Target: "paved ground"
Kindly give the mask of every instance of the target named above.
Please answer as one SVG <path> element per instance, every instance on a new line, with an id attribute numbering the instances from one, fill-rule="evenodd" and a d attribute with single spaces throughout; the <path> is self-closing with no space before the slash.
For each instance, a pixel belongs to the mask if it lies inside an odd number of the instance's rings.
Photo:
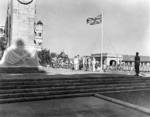
<path id="1" fill-rule="evenodd" d="M 102 72 L 98 71 L 94 72 L 90 71 L 76 70 L 78 71 L 69 69 L 56 68 L 53 68 L 49 67 L 49 68 L 44 67 L 40 68 L 44 70 L 48 72 L 47 73 L 51 75 L 52 73 L 52 75 L 55 74 L 86 74 L 90 73 L 88 74 L 93 73 L 101 73 L 106 74 L 104 73 L 109 74 L 120 74 L 131 75 L 135 75 L 135 73 L 133 72 L 128 72 L 120 71 L 116 71 Z M 145 77 L 150 77 L 150 73 L 147 72 L 143 73 L 144 72 L 140 73 L 140 76 Z"/>
<path id="2" fill-rule="evenodd" d="M 62 99 L 50 100 L 40 101 L 26 102 L 7 104 L 1 104 L 0 107 L 0 117 L 149 117 L 149 116 L 137 111 L 118 105 L 115 104 L 107 101 L 105 101 L 95 97 L 82 97 L 78 98 L 72 98 Z"/>
<path id="3" fill-rule="evenodd" d="M 50 68 L 42 67 L 39 69 L 45 70 L 48 74 L 52 75 L 59 74 L 67 74 L 65 75 L 70 74 L 92 74 L 90 73 L 94 74 L 93 73 L 97 74 L 101 73 L 106 74 L 104 73 L 109 74 L 113 74 L 111 73 L 116 74 L 121 74 L 132 75 L 133 73 L 130 74 L 126 72 L 118 72 L 114 71 L 110 72 L 103 72 L 97 71 L 93 72 L 91 71 L 77 70 L 66 69 L 60 68 L 54 68 L 48 67 Z"/>

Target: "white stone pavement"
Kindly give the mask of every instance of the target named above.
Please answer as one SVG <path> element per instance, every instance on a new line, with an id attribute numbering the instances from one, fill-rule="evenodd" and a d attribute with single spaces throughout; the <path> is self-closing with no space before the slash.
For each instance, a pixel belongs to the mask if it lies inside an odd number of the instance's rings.
<path id="1" fill-rule="evenodd" d="M 39 69 L 41 69 L 47 71 L 47 72 L 49 75 L 62 74 L 66 75 L 69 74 L 67 75 L 74 74 L 92 74 L 90 73 L 95 74 L 120 74 L 131 75 L 135 75 L 135 73 L 134 72 L 130 72 L 118 71 L 108 71 L 110 72 L 96 71 L 94 72 L 90 71 L 76 70 L 67 69 L 59 68 L 55 68 L 47 67 L 49 68 L 43 67 Z M 141 71 L 140 76 L 145 77 L 150 77 L 150 73 L 148 73 L 144 72 L 146 73 L 142 72 Z"/>

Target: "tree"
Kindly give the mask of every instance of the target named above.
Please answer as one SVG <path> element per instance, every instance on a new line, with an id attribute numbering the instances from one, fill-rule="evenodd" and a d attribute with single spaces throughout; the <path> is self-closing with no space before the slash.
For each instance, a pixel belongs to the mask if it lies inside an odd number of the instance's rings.
<path id="1" fill-rule="evenodd" d="M 57 57 L 57 53 L 53 52 L 50 53 L 50 54 L 52 58 L 53 58 Z"/>
<path id="2" fill-rule="evenodd" d="M 38 52 L 38 56 L 40 60 L 40 64 L 46 66 L 47 65 L 51 65 L 52 61 L 52 58 L 49 50 L 45 49 L 42 49 L 42 50 Z"/>
<path id="3" fill-rule="evenodd" d="M 6 42 L 5 37 L 0 37 L 0 59 L 1 59 L 5 50 L 7 46 L 7 40 Z"/>

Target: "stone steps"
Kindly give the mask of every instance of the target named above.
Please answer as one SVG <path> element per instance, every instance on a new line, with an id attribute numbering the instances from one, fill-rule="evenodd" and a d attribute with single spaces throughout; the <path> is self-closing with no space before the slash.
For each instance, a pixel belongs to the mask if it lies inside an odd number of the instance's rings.
<path id="1" fill-rule="evenodd" d="M 45 99 L 65 98 L 66 97 L 86 96 L 93 95 L 96 93 L 106 93 L 131 91 L 144 90 L 150 90 L 150 79 L 148 78 L 137 78 L 133 76 L 127 76 L 119 75 L 115 77 L 115 74 L 114 76 L 110 74 L 108 75 L 102 75 L 98 74 L 92 75 L 94 74 L 74 75 L 54 75 L 38 74 L 30 73 L 30 75 L 28 74 L 16 75 L 18 74 L 8 75 L 3 75 L 3 79 L 0 79 L 0 103 L 7 103 L 14 102 L 29 101 Z"/>
<path id="2" fill-rule="evenodd" d="M 73 97 L 86 96 L 92 96 L 96 93 L 102 93 L 100 94 L 108 93 L 123 92 L 134 91 L 149 90 L 150 90 L 150 88 L 144 88 L 140 89 L 142 88 L 134 89 L 136 88 L 132 89 L 122 90 L 104 91 L 100 92 L 98 88 L 98 90 L 90 90 L 90 91 L 88 90 L 84 91 L 86 90 L 80 91 L 75 91 L 64 93 L 64 92 L 63 90 L 61 94 L 57 92 L 54 94 L 47 92 L 42 93 L 42 94 L 38 92 L 37 94 L 33 94 L 25 96 L 26 95 L 24 95 L 20 97 L 17 96 L 17 97 L 6 98 L 4 99 L 1 98 L 0 100 L 0 104 L 7 103 L 19 102 L 30 101 L 44 100 L 49 99 L 65 98 L 69 97 Z"/>
<path id="3" fill-rule="evenodd" d="M 0 95 L 0 99 L 3 98 L 3 99 L 6 98 L 4 99 L 9 98 L 15 98 L 19 97 L 17 98 L 24 97 L 34 97 L 32 96 L 36 97 L 34 96 L 54 95 L 60 94 L 61 95 L 67 94 L 82 93 L 94 93 L 99 92 L 99 93 L 107 91 L 119 91 L 134 90 L 143 89 L 147 89 L 149 88 L 150 90 L 150 86 L 130 86 L 126 87 L 111 87 L 103 88 L 93 87 L 83 88 L 85 87 L 81 88 L 72 88 L 68 89 L 52 90 L 46 90 L 42 91 L 38 90 L 36 91 L 32 91 L 32 90 L 31 88 L 30 92 L 26 92 L 12 93 L 2 94 Z"/>
<path id="4" fill-rule="evenodd" d="M 49 80 L 45 79 L 39 80 L 38 78 L 36 82 L 35 78 L 34 80 L 28 80 L 27 78 L 27 82 L 25 79 L 17 79 L 17 81 L 11 80 L 13 79 L 9 80 L 7 78 L 6 82 L 4 78 L 4 80 L 0 80 L 0 90 L 22 89 L 35 88 L 44 88 L 49 87 L 53 88 L 61 87 L 78 86 L 105 86 L 105 87 L 109 86 L 113 85 L 111 86 L 125 85 L 132 85 L 137 83 L 138 84 L 146 85 L 147 83 L 149 86 L 150 79 L 145 79 L 147 78 L 141 79 L 123 79 L 114 79 L 108 78 L 104 80 L 100 80 L 103 78 L 92 79 L 80 78 L 83 80 L 77 80 L 76 78 L 64 79 L 61 78 L 57 79 L 53 78 L 49 78 Z"/>
<path id="5" fill-rule="evenodd" d="M 44 86 L 38 85 L 40 86 L 28 87 L 26 84 L 26 87 L 9 87 L 9 91 L 7 87 L 4 89 L 1 88 L 0 90 L 0 94 L 15 93 L 30 92 L 30 91 L 34 92 L 39 91 L 45 91 L 49 90 L 53 91 L 62 90 L 75 89 L 73 88 L 80 89 L 84 89 L 93 88 L 97 88 L 104 89 L 109 88 L 120 87 L 118 88 L 124 87 L 122 88 L 133 86 L 131 87 L 136 86 L 138 85 L 139 87 L 142 86 L 146 86 L 146 87 L 150 86 L 150 85 L 149 81 L 148 83 L 132 83 L 132 85 L 127 83 L 121 84 L 112 84 L 106 85 L 102 84 L 98 85 L 100 84 L 88 84 L 72 85 L 62 85 L 58 86 L 60 85 L 53 86 L 49 85 Z"/>
<path id="6" fill-rule="evenodd" d="M 9 74 L 13 73 L 17 74 L 24 73 L 45 73 L 45 71 L 41 70 L 37 67 L 0 67 L 0 73 L 5 73 Z"/>
<path id="7" fill-rule="evenodd" d="M 28 83 L 27 84 L 31 83 L 32 84 L 43 83 L 45 84 L 46 82 L 51 83 L 49 82 L 54 83 L 58 83 L 56 82 L 63 83 L 76 83 L 74 82 L 79 83 L 77 82 L 83 83 L 87 82 L 90 83 L 91 79 L 93 82 L 97 82 L 108 83 L 115 83 L 119 82 L 117 83 L 124 82 L 134 82 L 139 81 L 137 82 L 141 81 L 141 82 L 145 81 L 149 81 L 150 79 L 148 78 L 137 78 L 133 76 L 127 77 L 113 77 L 109 76 L 101 77 L 94 77 L 96 76 L 92 77 L 91 75 L 91 77 L 84 75 L 86 76 L 81 75 L 81 76 L 76 77 L 72 75 L 65 75 L 61 77 L 60 77 L 56 75 L 55 77 L 50 75 L 43 75 L 39 74 L 38 77 L 34 74 L 28 75 L 31 77 L 29 77 L 25 75 L 14 75 L 8 76 L 6 75 L 1 77 L 5 77 L 2 79 L 0 79 L 0 82 L 5 85 L 10 84 L 10 83 L 13 84 L 24 84 Z M 66 78 L 67 77 L 69 78 Z"/>
<path id="8" fill-rule="evenodd" d="M 21 102 L 30 101 L 35 101 L 44 100 L 53 99 L 68 98 L 77 97 L 90 96 L 94 94 L 92 93 L 79 93 L 75 94 L 71 94 L 59 95 L 51 95 L 43 96 L 29 97 L 14 98 L 0 99 L 0 104 L 11 103 Z"/>
<path id="9" fill-rule="evenodd" d="M 87 81 L 82 79 L 83 81 L 80 80 L 76 81 L 76 79 L 72 78 L 71 78 L 67 80 L 61 79 L 58 80 L 57 78 L 56 82 L 54 79 L 47 81 L 46 82 L 42 80 L 43 81 L 29 81 L 25 82 L 23 79 L 23 81 L 21 80 L 16 82 L 11 80 L 12 81 L 8 83 L 6 82 L 0 82 L 0 91 L 3 90 L 11 89 L 9 90 L 16 89 L 20 89 L 37 88 L 47 88 L 45 87 L 51 88 L 68 87 L 72 87 L 85 86 L 89 87 L 90 86 L 94 87 L 95 86 L 103 86 L 105 87 L 110 86 L 108 87 L 112 86 L 116 87 L 120 85 L 120 86 L 127 85 L 141 84 L 144 85 L 148 84 L 149 86 L 150 80 L 146 79 L 148 80 L 142 79 L 143 80 L 139 79 L 134 79 L 130 80 L 126 79 L 127 80 L 118 79 L 118 81 L 115 81 L 115 78 L 114 81 L 108 79 L 104 81 L 102 80 L 94 80 L 92 79 Z M 68 81 L 71 79 L 73 81 Z"/>

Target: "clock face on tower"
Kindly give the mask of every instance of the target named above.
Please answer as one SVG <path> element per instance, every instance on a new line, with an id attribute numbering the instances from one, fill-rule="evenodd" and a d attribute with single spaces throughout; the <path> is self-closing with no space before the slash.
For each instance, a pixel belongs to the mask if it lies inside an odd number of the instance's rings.
<path id="1" fill-rule="evenodd" d="M 25 4 L 26 5 L 30 4 L 33 0 L 18 0 L 21 4 Z"/>

